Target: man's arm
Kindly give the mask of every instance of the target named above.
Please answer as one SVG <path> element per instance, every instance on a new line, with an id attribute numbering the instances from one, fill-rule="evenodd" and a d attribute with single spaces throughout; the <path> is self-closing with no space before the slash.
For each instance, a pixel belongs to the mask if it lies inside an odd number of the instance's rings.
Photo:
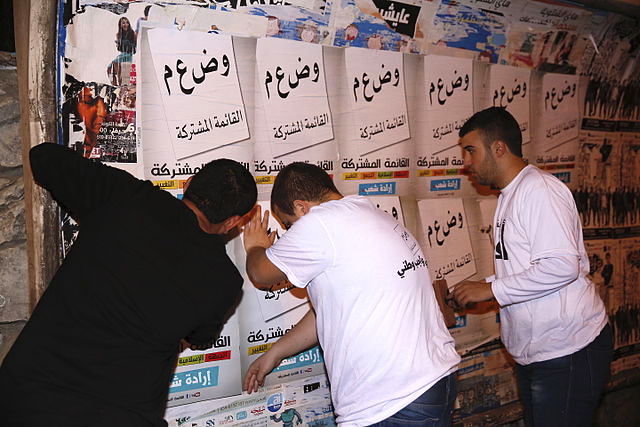
<path id="1" fill-rule="evenodd" d="M 263 386 L 265 376 L 278 366 L 284 358 L 297 354 L 318 344 L 315 312 L 309 309 L 309 312 L 298 322 L 294 328 L 277 341 L 274 344 L 268 351 L 257 359 L 250 365 L 244 380 L 243 389 L 250 393 L 257 391 L 258 387 Z"/>
<path id="2" fill-rule="evenodd" d="M 538 260 L 528 269 L 514 275 L 496 279 L 492 282 L 480 281 L 463 281 L 456 285 L 453 291 L 454 297 L 459 304 L 463 306 L 473 302 L 480 302 L 495 298 L 501 306 L 523 302 L 543 297 L 555 292 L 576 280 L 579 274 L 579 265 L 578 258 L 574 256 L 557 256 Z"/>
<path id="3" fill-rule="evenodd" d="M 572 255 L 565 256 L 552 256 L 535 261 L 530 268 L 514 275 L 496 279 L 491 285 L 492 291 L 501 306 L 523 302 L 543 297 L 559 290 L 575 281 L 579 276 L 579 257 Z"/>
<path id="4" fill-rule="evenodd" d="M 286 275 L 270 261 L 265 252 L 267 248 L 271 246 L 275 239 L 275 232 L 267 233 L 268 227 L 269 212 L 265 211 L 264 218 L 261 214 L 261 207 L 258 205 L 254 214 L 250 221 L 245 226 L 243 231 L 244 239 L 244 244 L 247 255 L 246 262 L 246 270 L 249 277 L 253 283 L 267 286 L 279 283 L 287 279 Z"/>
<path id="5" fill-rule="evenodd" d="M 464 280 L 456 285 L 453 289 L 452 293 L 455 300 L 460 306 L 464 307 L 468 304 L 475 302 L 479 302 L 489 300 L 495 298 L 491 288 L 491 283 L 483 281 L 474 281 Z"/>
<path id="6" fill-rule="evenodd" d="M 540 298 L 558 291 L 574 282 L 580 275 L 579 226 L 579 216 L 572 196 L 564 185 L 553 181 L 538 181 L 526 195 L 526 204 L 522 206 L 518 214 L 519 220 L 526 231 L 531 260 L 528 268 L 510 276 L 487 279 L 489 283 L 465 281 L 456 286 L 454 294 L 460 304 L 483 301 L 495 297 L 501 306 L 520 303 Z"/>
<path id="7" fill-rule="evenodd" d="M 35 181 L 50 192 L 55 200 L 62 205 L 79 222 L 83 216 L 94 210 L 102 204 L 135 191 L 142 182 L 124 171 L 91 161 L 63 146 L 53 143 L 44 143 L 34 147 L 30 151 L 30 164 Z"/>
<path id="8" fill-rule="evenodd" d="M 574 282 L 580 276 L 580 243 L 581 233 L 578 214 L 573 197 L 565 185 L 556 180 L 533 181 L 517 212 L 519 222 L 526 234 L 530 262 L 525 270 L 505 277 L 499 277 L 492 282 L 491 289 L 495 297 L 501 306 L 520 303 L 544 297 L 558 291 Z"/>

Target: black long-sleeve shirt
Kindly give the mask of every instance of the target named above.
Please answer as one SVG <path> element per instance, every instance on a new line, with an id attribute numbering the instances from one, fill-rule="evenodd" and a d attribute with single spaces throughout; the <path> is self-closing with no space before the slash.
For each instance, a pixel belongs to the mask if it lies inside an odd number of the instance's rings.
<path id="1" fill-rule="evenodd" d="M 78 405 L 78 413 L 69 414 L 69 419 L 93 415 L 109 426 L 108 418 L 119 411 L 134 414 L 150 425 L 166 425 L 162 419 L 171 375 L 176 359 L 179 340 L 185 338 L 194 345 L 204 345 L 216 338 L 241 292 L 242 278 L 226 253 L 222 237 L 202 232 L 193 212 L 181 201 L 147 181 L 141 181 L 123 171 L 84 159 L 66 148 L 53 144 L 41 144 L 30 151 L 30 159 L 34 177 L 78 221 L 80 228 L 78 238 L 42 297 L 27 324 L 0 368 L 0 407 L 37 419 L 40 410 L 44 414 L 58 406 L 62 414 Z M 118 421 L 120 425 L 139 426 L 141 421 Z"/>

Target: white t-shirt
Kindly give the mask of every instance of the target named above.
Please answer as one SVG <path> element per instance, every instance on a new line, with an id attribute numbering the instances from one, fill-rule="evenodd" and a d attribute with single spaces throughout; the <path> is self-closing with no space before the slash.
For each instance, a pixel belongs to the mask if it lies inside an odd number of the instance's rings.
<path id="1" fill-rule="evenodd" d="M 582 236 L 582 228 L 572 195 L 566 185 L 552 175 L 529 164 L 501 191 L 494 219 L 495 261 L 496 276 L 485 279 L 492 284 L 493 293 L 500 304 L 501 332 L 503 342 L 517 363 L 525 365 L 571 354 L 585 347 L 596 338 L 607 322 L 605 308 L 593 283 L 587 278 L 589 263 Z"/>
<path id="2" fill-rule="evenodd" d="M 282 271 L 295 286 L 306 287 L 316 314 L 318 338 L 324 353 L 338 423 L 345 426 L 369 425 L 387 418 L 406 406 L 442 378 L 455 370 L 460 359 L 454 348 L 454 342 L 447 329 L 437 303 L 423 253 L 413 236 L 389 215 L 378 209 L 365 197 L 349 196 L 338 200 L 326 202 L 314 207 L 294 224 L 265 254 Z"/>

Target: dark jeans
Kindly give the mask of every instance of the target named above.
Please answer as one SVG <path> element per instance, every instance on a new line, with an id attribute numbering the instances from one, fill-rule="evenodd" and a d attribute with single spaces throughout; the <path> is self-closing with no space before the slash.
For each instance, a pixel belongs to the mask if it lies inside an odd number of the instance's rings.
<path id="1" fill-rule="evenodd" d="M 454 372 L 439 381 L 411 403 L 390 417 L 373 425 L 377 427 L 422 426 L 451 426 L 451 414 L 456 394 L 456 377 L 457 373 Z"/>
<path id="2" fill-rule="evenodd" d="M 610 326 L 606 325 L 597 338 L 585 348 L 570 355 L 526 365 L 516 365 L 516 372 L 521 401 L 524 407 L 524 419 L 528 427 L 542 427 L 591 426 L 594 413 L 605 385 L 608 380 L 613 348 L 612 332 Z"/>

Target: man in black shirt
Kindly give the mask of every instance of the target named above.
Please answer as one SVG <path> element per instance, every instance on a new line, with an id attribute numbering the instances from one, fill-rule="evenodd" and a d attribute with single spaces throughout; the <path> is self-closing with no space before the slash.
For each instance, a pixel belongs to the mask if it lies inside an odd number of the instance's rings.
<path id="1" fill-rule="evenodd" d="M 186 183 L 183 201 L 120 170 L 84 159 L 66 148 L 55 144 L 41 144 L 30 151 L 30 159 L 34 177 L 79 223 L 80 231 L 77 239 L 0 368 L 0 424 L 10 426 L 88 426 L 121 427 L 166 426 L 163 416 L 172 372 L 177 358 L 179 341 L 185 339 L 193 349 L 204 349 L 211 346 L 240 298 L 243 279 L 226 253 L 223 235 L 234 228 L 255 204 L 257 193 L 254 178 L 239 163 L 226 159 L 213 160 Z"/>

